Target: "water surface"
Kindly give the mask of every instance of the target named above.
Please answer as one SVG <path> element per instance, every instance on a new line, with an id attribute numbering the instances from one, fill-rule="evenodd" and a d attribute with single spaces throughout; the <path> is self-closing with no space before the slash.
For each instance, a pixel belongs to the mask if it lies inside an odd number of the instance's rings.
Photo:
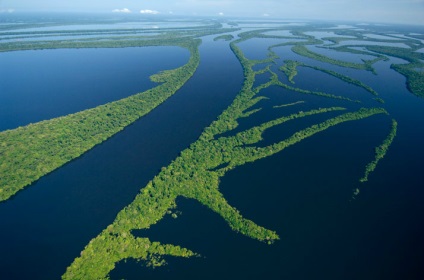
<path id="1" fill-rule="evenodd" d="M 180 47 L 142 47 L 140 48 L 131 48 L 107 49 L 103 48 L 83 49 L 70 49 L 23 51 L 0 53 L 0 58 L 2 62 L 0 66 L 0 74 L 3 78 L 0 84 L 0 131 L 77 112 L 123 98 L 148 89 L 156 85 L 149 80 L 149 76 L 165 69 L 173 69 L 186 64 L 190 56 L 189 51 Z"/>
<path id="2" fill-rule="evenodd" d="M 200 46 L 201 62 L 195 74 L 182 89 L 153 111 L 113 137 L 72 162 L 44 177 L 11 199 L 0 204 L 0 228 L 8 230 L 0 230 L 0 246 L 5 254 L 0 254 L 0 279 L 59 279 L 65 270 L 80 253 L 86 244 L 112 222 L 118 212 L 132 201 L 135 196 L 158 171 L 198 138 L 204 127 L 211 123 L 222 110 L 228 106 L 240 88 L 242 80 L 242 68 L 226 42 L 213 42 L 214 36 L 204 38 L 204 43 Z M 55 58 L 54 51 L 48 50 L 45 55 L 52 54 L 51 59 Z M 31 67 L 41 67 L 38 63 Z"/>
<path id="3" fill-rule="evenodd" d="M 167 216 L 148 230 L 138 231 L 137 235 L 167 244 L 181 245 L 202 255 L 197 259 L 166 258 L 168 265 L 154 270 L 133 261 L 119 263 L 111 275 L 112 279 L 346 279 L 423 279 L 424 245 L 424 226 L 421 220 L 424 213 L 424 176 L 421 170 L 424 163 L 423 129 L 424 121 L 424 101 L 407 91 L 404 77 L 390 68 L 390 64 L 400 60 L 382 61 L 375 64 L 376 75 L 368 71 L 345 68 L 312 60 L 295 54 L 287 46 L 274 49 L 280 57 L 273 69 L 277 71 L 285 59 L 293 59 L 348 75 L 373 87 L 387 103 L 379 104 L 372 100 L 373 96 L 362 89 L 310 68 L 300 67 L 295 86 L 361 97 L 360 104 L 303 94 L 271 86 L 259 94 L 269 98 L 258 103 L 255 107 L 263 110 L 240 121 L 240 125 L 230 135 L 275 118 L 320 107 L 342 106 L 354 111 L 362 106 L 383 106 L 391 115 L 379 115 L 358 121 L 340 124 L 292 146 L 273 156 L 236 168 L 223 177 L 220 186 L 225 198 L 247 218 L 278 233 L 281 239 L 271 246 L 253 240 L 231 230 L 223 219 L 195 201 L 181 198 L 177 199 L 177 210 L 182 212 L 177 219 Z M 214 36 L 207 36 L 200 48 L 201 63 L 196 73 L 180 91 L 152 112 L 96 148 L 42 179 L 7 202 L 0 204 L 0 229 L 0 246 L 7 254 L 0 255 L 0 279 L 58 279 L 91 238 L 112 222 L 117 212 L 131 202 L 137 192 L 158 172 L 199 136 L 204 127 L 210 124 L 222 110 L 229 105 L 241 87 L 242 70 L 226 42 L 213 40 Z M 296 131 L 340 114 L 333 112 L 292 121 L 268 130 L 259 146 L 268 145 L 284 139 Z M 374 158 L 374 149 L 389 133 L 392 117 L 398 121 L 398 134 L 385 157 L 364 184 L 358 183 L 366 164 Z M 268 45 L 274 40 L 244 42 L 243 49 L 252 58 L 266 58 Z M 302 100 L 306 102 L 294 106 L 278 108 L 273 107 Z M 352 199 L 353 190 L 359 187 L 361 191 L 357 199 Z M 28 66 L 38 69 L 43 61 L 39 60 Z M 342 55 L 339 59 L 348 60 L 351 54 Z M 257 79 L 264 82 L 269 76 L 263 75 Z M 46 58 L 50 53 L 54 59 L 54 51 L 46 51 Z"/>

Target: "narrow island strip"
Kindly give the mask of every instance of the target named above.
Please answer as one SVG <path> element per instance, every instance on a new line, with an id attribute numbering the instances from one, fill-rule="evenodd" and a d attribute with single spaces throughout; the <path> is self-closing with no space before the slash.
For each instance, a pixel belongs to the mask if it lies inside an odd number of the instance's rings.
<path id="1" fill-rule="evenodd" d="M 146 229 L 160 221 L 172 208 L 176 207 L 176 198 L 183 197 L 196 200 L 221 216 L 231 229 L 253 239 L 270 244 L 279 239 L 279 235 L 274 231 L 266 228 L 245 217 L 225 199 L 219 188 L 220 180 L 227 172 L 245 164 L 269 157 L 306 139 L 337 125 L 370 117 L 379 114 L 388 114 L 383 108 L 362 108 L 356 111 L 343 113 L 298 131 L 287 138 L 264 147 L 256 146 L 263 138 L 263 134 L 270 128 L 298 119 L 332 112 L 345 111 L 343 107 L 320 108 L 280 117 L 229 136 L 221 136 L 225 133 L 234 130 L 238 125 L 238 121 L 246 116 L 246 112 L 262 99 L 258 96 L 260 89 L 253 87 L 256 73 L 251 68 L 256 63 L 247 59 L 233 41 L 230 46 L 242 65 L 245 77 L 242 88 L 229 107 L 203 131 L 199 138 L 186 149 L 182 151 L 178 157 L 156 175 L 146 186 L 142 187 L 139 193 L 132 202 L 118 213 L 114 221 L 88 243 L 81 253 L 67 269 L 61 279 L 107 279 L 117 263 L 130 259 L 149 262 L 153 259 L 155 265 L 163 265 L 162 257 L 169 256 L 192 257 L 198 255 L 189 249 L 174 245 L 154 242 L 145 237 L 135 234 L 141 230 Z"/>
<path id="2" fill-rule="evenodd" d="M 152 110 L 165 101 L 184 85 L 189 78 L 195 73 L 200 61 L 200 56 L 198 50 L 200 39 L 190 39 L 183 43 L 178 41 L 178 46 L 186 48 L 190 51 L 190 57 L 188 63 L 176 69 L 163 71 L 150 77 L 153 82 L 160 83 L 156 87 L 134 95 L 90 109 L 76 113 L 1 132 L 0 133 L 0 202 L 8 199 L 43 176 L 51 172 L 83 154 L 120 131 Z"/>
<path id="3" fill-rule="evenodd" d="M 387 137 L 380 146 L 376 147 L 375 150 L 375 159 L 366 165 L 365 172 L 364 176 L 360 179 L 361 184 L 362 183 L 368 181 L 369 174 L 374 171 L 377 166 L 378 163 L 386 154 L 396 135 L 397 131 L 397 124 L 396 120 L 392 119 L 392 125 L 391 130 Z"/>

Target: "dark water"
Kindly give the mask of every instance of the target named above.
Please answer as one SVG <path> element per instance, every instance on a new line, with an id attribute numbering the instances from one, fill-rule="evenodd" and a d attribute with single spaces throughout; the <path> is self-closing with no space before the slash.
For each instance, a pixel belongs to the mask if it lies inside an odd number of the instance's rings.
<path id="1" fill-rule="evenodd" d="M 227 200 L 247 218 L 278 233 L 281 239 L 270 246 L 233 232 L 221 217 L 193 200 L 178 198 L 177 209 L 183 213 L 175 220 L 169 215 L 150 229 L 136 233 L 156 241 L 180 245 L 201 254 L 199 258 L 184 259 L 168 257 L 168 266 L 151 269 L 133 261 L 119 263 L 111 275 L 112 279 L 391 279 L 424 279 L 424 225 L 421 221 L 424 213 L 424 175 L 421 170 L 424 163 L 423 129 L 424 119 L 424 100 L 414 96 L 405 89 L 405 78 L 389 68 L 389 62 L 379 62 L 376 66 L 377 74 L 318 63 L 313 64 L 342 72 L 366 83 L 378 91 L 386 103 L 382 105 L 371 101 L 372 96 L 358 87 L 338 82 L 331 76 L 302 68 L 295 86 L 313 89 L 330 90 L 343 95 L 356 94 L 363 96 L 361 104 L 357 104 L 293 92 L 272 86 L 260 94 L 271 98 L 258 104 L 263 110 L 241 121 L 237 132 L 274 118 L 319 107 L 343 106 L 352 111 L 362 106 L 383 106 L 391 115 L 378 115 L 362 120 L 340 124 L 303 141 L 273 156 L 237 168 L 222 178 L 220 188 Z M 96 236 L 153 176 L 182 150 L 197 138 L 200 133 L 231 101 L 240 88 L 242 79 L 241 67 L 224 41 L 213 42 L 210 36 L 201 47 L 201 64 L 195 75 L 183 89 L 148 115 L 103 144 L 62 168 L 43 178 L 8 202 L 0 204 L 0 247 L 3 252 L 0 256 L 0 279 L 57 279 L 92 237 Z M 286 138 L 295 131 L 339 114 L 334 112 L 293 121 L 266 131 L 261 145 L 267 145 Z M 364 171 L 365 165 L 374 158 L 374 148 L 383 141 L 390 129 L 391 117 L 399 121 L 398 134 L 385 157 L 363 185 L 358 182 Z M 297 56 L 285 48 L 278 48 L 278 54 L 284 59 L 292 59 Z M 256 57 L 265 57 L 266 46 L 256 50 L 253 44 L 250 53 Z M 272 106 L 292 103 L 301 100 L 306 103 L 276 109 Z M 361 194 L 352 201 L 353 189 L 361 187 Z"/>
<path id="2" fill-rule="evenodd" d="M 0 131 L 80 111 L 123 98 L 150 88 L 155 84 L 149 80 L 149 76 L 165 69 L 173 69 L 187 63 L 190 53 L 185 49 L 177 47 L 144 47 L 142 48 L 105 49 L 64 49 L 44 51 L 24 51 L 1 53 L 0 75 L 2 79 L 0 83 Z"/>
<path id="3" fill-rule="evenodd" d="M 246 41 L 244 41 L 236 45 L 243 51 L 246 58 L 254 60 L 259 60 L 268 58 L 268 50 L 267 52 L 268 47 L 273 45 L 282 43 L 293 42 L 305 41 L 307 40 L 293 39 L 269 39 L 257 38 L 253 38 Z"/>
<path id="4" fill-rule="evenodd" d="M 371 60 L 375 59 L 375 57 L 368 55 L 364 55 L 356 54 L 345 52 L 341 52 L 324 48 L 315 46 L 307 46 L 308 49 L 313 52 L 316 53 L 324 55 L 333 59 L 350 62 L 353 63 L 363 63 L 363 60 Z M 380 43 L 380 45 L 385 45 L 381 43 Z"/>
<path id="5" fill-rule="evenodd" d="M 161 167 L 166 165 L 199 136 L 204 127 L 211 123 L 222 110 L 228 106 L 240 88 L 242 80 L 242 70 L 226 42 L 214 42 L 208 37 L 200 48 L 201 62 L 198 70 L 182 89 L 155 110 L 106 142 L 98 146 L 84 155 L 45 177 L 10 200 L 0 204 L 0 249 L 0 279 L 59 279 L 73 259 L 78 256 L 86 244 L 112 222 L 118 211 L 130 203 L 138 192 L 158 171 Z M 138 73 L 134 73 L 132 78 L 139 78 Z"/>
<path id="6" fill-rule="evenodd" d="M 240 125 L 232 134 L 280 116 L 318 107 L 343 106 L 353 111 L 363 106 L 385 107 L 390 115 L 378 115 L 363 120 L 340 124 L 301 142 L 273 156 L 238 168 L 228 173 L 222 180 L 220 187 L 230 204 L 236 207 L 246 217 L 261 225 L 276 231 L 282 239 L 271 246 L 252 240 L 232 231 L 223 219 L 194 200 L 177 199 L 177 209 L 183 213 L 176 219 L 168 216 L 150 229 L 136 233 L 156 241 L 181 245 L 201 254 L 200 258 L 186 259 L 166 258 L 168 265 L 162 268 L 148 269 L 133 261 L 119 264 L 111 275 L 113 279 L 208 279 L 411 279 L 422 279 L 424 275 L 424 238 L 424 225 L 420 222 L 424 213 L 423 197 L 424 175 L 420 170 L 424 160 L 424 148 L 421 144 L 424 134 L 420 128 L 424 125 L 423 100 L 415 97 L 405 89 L 405 78 L 390 69 L 388 61 L 376 64 L 377 75 L 363 71 L 355 71 L 356 78 L 374 87 L 387 102 L 381 105 L 372 100 L 373 96 L 358 87 L 337 81 L 332 76 L 301 68 L 296 85 L 306 88 L 341 92 L 344 97 L 353 94 L 361 97 L 359 104 L 302 94 L 272 87 L 260 93 L 270 98 L 256 105 L 264 109 L 258 113 L 240 121 Z M 324 120 L 328 117 L 339 114 L 334 112 L 323 116 L 313 116 L 291 122 L 271 129 L 264 134 L 264 139 L 258 146 L 267 145 L 283 139 L 302 128 Z M 367 183 L 360 184 L 358 179 L 363 176 L 365 165 L 374 158 L 374 147 L 379 146 L 390 130 L 391 118 L 395 118 L 399 124 L 397 136 L 385 157 L 370 176 Z M 306 102 L 294 106 L 274 109 L 273 106 L 295 102 L 300 100 Z M 358 187 L 362 190 L 357 199 L 352 199 L 353 190 Z"/>
<path id="7" fill-rule="evenodd" d="M 273 253 L 265 252 L 245 264 L 246 268 L 254 266 L 271 279 L 422 279 L 424 275 L 422 265 L 424 261 L 424 225 L 419 221 L 424 213 L 424 207 L 421 202 L 424 197 L 424 175 L 420 170 L 424 160 L 424 148 L 421 144 L 424 134 L 419 128 L 424 124 L 423 100 L 414 96 L 405 89 L 405 78 L 389 68 L 390 62 L 376 63 L 377 76 L 363 71 L 355 71 L 354 77 L 370 85 L 377 90 L 386 103 L 372 106 L 383 106 L 390 113 L 390 117 L 376 116 L 369 119 L 340 125 L 304 141 L 276 155 L 236 169 L 223 178 L 221 188 L 228 201 L 248 217 L 260 224 L 277 231 L 281 237 Z M 357 180 L 362 176 L 364 165 L 372 159 L 374 147 L 382 141 L 389 130 L 391 118 L 395 118 L 399 124 L 397 136 L 385 158 L 381 161 L 367 183 L 360 185 Z M 338 84 L 331 78 L 311 70 L 301 69 L 295 86 L 312 89 L 317 86 L 323 86 L 346 94 L 353 89 L 360 94 L 361 89 L 353 86 Z M 290 128 L 283 125 L 264 135 L 265 141 L 274 142 L 281 138 Z M 295 102 L 298 98 L 307 102 L 299 105 L 298 110 L 318 101 L 319 97 L 290 97 L 285 103 Z M 361 193 L 356 200 L 351 201 L 352 189 L 361 186 Z M 284 102 L 278 99 L 276 89 L 270 88 L 269 93 L 276 104 Z M 279 55 L 294 56 L 287 50 Z M 362 105 L 372 105 L 361 98 Z M 280 108 L 287 111 L 295 108 Z M 243 274 L 247 279 L 250 274 Z"/>

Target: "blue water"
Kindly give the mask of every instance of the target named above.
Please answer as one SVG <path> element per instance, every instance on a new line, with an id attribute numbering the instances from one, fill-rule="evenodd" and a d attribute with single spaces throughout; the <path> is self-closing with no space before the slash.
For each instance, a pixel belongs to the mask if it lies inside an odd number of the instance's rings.
<path id="1" fill-rule="evenodd" d="M 359 88 L 339 81 L 332 76 L 307 68 L 301 68 L 295 86 L 361 96 L 361 104 L 302 94 L 277 87 L 270 87 L 259 94 L 269 98 L 254 106 L 263 110 L 240 121 L 240 125 L 232 134 L 277 117 L 321 107 L 342 106 L 354 111 L 362 106 L 383 106 L 391 115 L 380 115 L 358 121 L 340 124 L 303 141 L 275 155 L 235 169 L 222 178 L 220 189 L 230 204 L 234 206 L 247 218 L 278 233 L 281 239 L 270 246 L 233 232 L 223 219 L 195 201 L 181 198 L 177 199 L 177 210 L 183 212 L 176 220 L 168 216 L 147 230 L 136 233 L 153 241 L 181 245 L 202 255 L 198 258 L 184 259 L 167 257 L 168 266 L 152 269 L 133 261 L 119 263 L 111 275 L 111 279 L 350 279 L 424 279 L 424 226 L 421 221 L 424 213 L 424 175 L 421 170 L 424 163 L 423 131 L 424 121 L 424 100 L 409 93 L 405 86 L 405 78 L 390 68 L 390 62 L 380 62 L 375 65 L 377 74 L 328 65 L 295 55 L 286 47 L 275 49 L 282 59 L 296 59 L 351 76 L 373 87 L 387 103 L 381 104 L 372 101 L 373 96 Z M 214 36 L 204 37 L 200 48 L 201 62 L 198 70 L 182 89 L 149 114 L 88 153 L 46 176 L 10 200 L 0 204 L 0 279 L 59 279 L 67 267 L 91 239 L 112 222 L 117 212 L 130 203 L 139 190 L 184 149 L 197 139 L 204 127 L 210 124 L 232 101 L 242 85 L 242 69 L 225 41 L 213 41 Z M 34 104 L 22 105 L 15 96 L 16 108 L 38 106 L 52 116 L 73 112 L 132 94 L 132 90 L 110 94 L 107 98 L 97 91 L 92 90 L 92 81 L 69 76 L 72 71 L 59 71 L 51 65 L 72 65 L 73 60 L 55 50 L 34 52 L 44 59 L 29 59 L 25 67 L 40 70 L 47 77 L 56 76 L 54 80 L 71 85 L 78 82 L 77 88 L 89 87 L 85 94 L 70 93 L 46 105 L 46 100 L 54 97 L 54 93 L 23 85 L 45 100 L 32 99 Z M 140 61 L 131 63 L 135 56 L 128 55 L 126 60 L 120 59 L 110 60 L 109 51 L 137 53 L 143 49 L 101 50 L 90 51 L 87 59 L 108 60 L 113 67 L 86 68 L 84 76 L 109 77 L 100 80 L 120 88 L 127 84 L 139 91 L 138 86 L 150 87 L 148 77 L 152 72 L 140 72 Z M 334 112 L 293 121 L 268 130 L 259 146 L 267 145 L 286 138 L 296 131 L 339 114 Z M 399 122 L 398 134 L 385 157 L 363 185 L 358 182 L 366 165 L 374 156 L 374 147 L 381 143 L 389 131 L 392 117 Z M 172 48 L 170 52 L 160 52 L 157 59 L 145 60 L 144 68 L 158 67 L 153 73 L 167 68 L 164 63 L 177 66 L 187 61 L 188 54 L 184 49 Z M 255 44 L 243 46 L 252 58 L 266 58 L 266 44 Z M 23 115 L 30 123 L 42 118 L 38 109 L 32 114 L 22 109 L 15 116 Z M 107 74 L 117 68 L 126 71 L 127 65 L 121 61 L 129 62 L 127 75 Z M 32 56 L 29 52 L 15 52 L 15 61 Z M 272 107 L 301 100 L 306 103 L 276 109 Z M 21 124 L 11 118 L 3 125 L 13 127 Z M 352 200 L 353 189 L 361 188 L 360 196 Z M 85 50 L 63 50 L 71 55 Z M 75 62 L 75 69 L 81 69 L 81 62 Z M 26 92 L 24 100 L 32 95 Z M 266 74 L 258 79 L 266 80 Z M 64 97 L 67 101 L 59 105 Z"/>
<path id="2" fill-rule="evenodd" d="M 235 275 L 248 278 L 258 272 L 262 277 L 272 279 L 422 279 L 424 275 L 422 264 L 424 260 L 424 226 L 420 221 L 424 211 L 424 207 L 421 202 L 424 197 L 424 176 L 420 169 L 424 161 L 423 132 L 419 128 L 424 125 L 424 100 L 413 95 L 405 89 L 405 78 L 390 68 L 390 61 L 375 64 L 377 75 L 364 71 L 345 69 L 342 73 L 350 75 L 372 86 L 386 100 L 385 104 L 371 103 L 361 98 L 362 104 L 352 104 L 310 96 L 306 96 L 271 87 L 262 94 L 271 98 L 263 104 L 265 109 L 250 120 L 243 120 L 238 130 L 242 130 L 265 120 L 275 118 L 276 112 L 271 109 L 273 105 L 285 104 L 303 100 L 307 101 L 294 107 L 279 108 L 287 114 L 313 106 L 336 104 L 352 109 L 358 106 L 381 106 L 387 109 L 389 116 L 377 116 L 352 123 L 345 123 L 314 136 L 274 156 L 238 168 L 228 173 L 223 179 L 220 187 L 228 201 L 244 215 L 262 225 L 275 230 L 280 234 L 281 240 L 269 250 L 259 249 L 244 262 L 247 272 Z M 333 77 L 301 68 L 295 86 L 312 89 L 323 89 L 342 92 L 346 97 L 351 90 L 360 93 L 362 89 L 335 81 Z M 373 159 L 374 147 L 380 144 L 390 130 L 390 118 L 396 119 L 399 124 L 397 136 L 385 158 L 381 161 L 367 183 L 361 184 L 357 181 L 363 174 L 365 165 Z M 312 118 L 292 125 L 284 124 L 265 133 L 262 145 L 270 144 L 286 137 L 296 129 L 319 121 Z M 281 56 L 294 56 L 288 48 L 281 48 L 277 53 Z M 353 188 L 361 187 L 361 192 L 357 200 L 351 200 Z M 247 253 L 239 251 L 240 256 Z M 327 69 L 332 67 L 322 64 Z"/>
<path id="3" fill-rule="evenodd" d="M 112 222 L 117 213 L 132 201 L 135 196 L 159 170 L 177 156 L 180 151 L 187 147 L 198 138 L 204 127 L 211 123 L 221 111 L 229 105 L 241 86 L 242 80 L 242 69 L 226 42 L 213 42 L 213 36 L 204 38 L 204 43 L 200 46 L 201 62 L 198 70 L 182 89 L 153 111 L 107 141 L 72 162 L 44 177 L 11 199 L 0 204 L 0 228 L 5 230 L 0 230 L 0 247 L 5 254 L 0 254 L 0 279 L 59 279 L 65 270 L 80 253 L 88 242 Z M 58 59 L 54 51 L 49 50 L 44 53 L 44 58 Z M 184 51 L 181 58 L 176 52 L 170 61 L 175 63 L 186 58 Z M 132 79 L 146 78 L 137 72 L 132 72 Z M 153 66 L 153 60 L 146 67 Z M 36 64 L 31 67 L 41 66 Z"/>
<path id="4" fill-rule="evenodd" d="M 177 244 L 201 254 L 200 258 L 188 259 L 166 258 L 168 266 L 153 270 L 133 261 L 119 264 L 111 275 L 113 279 L 170 279 L 297 279 L 422 279 L 424 275 L 422 264 L 424 260 L 424 226 L 420 221 L 424 212 L 423 199 L 424 174 L 419 170 L 424 162 L 423 132 L 419 129 L 424 123 L 423 107 L 424 101 L 414 96 L 405 89 L 405 78 L 389 68 L 389 62 L 383 62 L 376 65 L 377 75 L 364 71 L 355 71 L 356 78 L 370 82 L 387 102 L 383 105 L 372 101 L 373 96 L 354 86 L 338 81 L 333 77 L 309 69 L 300 71 L 296 86 L 315 87 L 342 92 L 347 96 L 353 90 L 364 95 L 361 104 L 352 103 L 297 93 L 272 86 L 260 93 L 270 99 L 261 101 L 255 107 L 263 110 L 241 121 L 237 129 L 228 134 L 235 133 L 280 116 L 319 107 L 342 106 L 354 111 L 362 106 L 384 106 L 390 115 L 378 115 L 363 120 L 340 124 L 301 142 L 273 156 L 237 168 L 227 174 L 222 180 L 220 188 L 229 203 L 234 206 L 246 217 L 261 225 L 276 231 L 282 239 L 271 246 L 252 240 L 232 231 L 222 218 L 193 200 L 177 199 L 177 210 L 183 212 L 176 220 L 168 216 L 148 230 L 138 231 L 138 235 L 168 244 Z M 264 139 L 258 146 L 268 145 L 285 138 L 298 130 L 338 114 L 334 112 L 326 115 L 309 117 L 272 128 L 264 134 Z M 385 157 L 364 184 L 359 183 L 366 164 L 374 159 L 374 148 L 380 144 L 389 132 L 392 118 L 396 118 L 399 124 L 397 136 Z M 273 106 L 295 102 L 300 100 L 306 101 L 295 106 L 274 109 Z M 357 199 L 352 199 L 354 189 L 359 187 L 361 191 Z M 255 56 L 263 55 L 264 48 L 260 48 Z"/>
<path id="5" fill-rule="evenodd" d="M 142 48 L 103 49 L 64 49 L 44 51 L 24 51 L 0 53 L 0 75 L 2 79 L 0 83 L 0 131 L 76 112 L 120 99 L 151 88 L 154 84 L 149 80 L 149 76 L 165 69 L 173 69 L 183 65 L 188 61 L 189 55 L 188 50 L 178 47 L 144 47 Z"/>

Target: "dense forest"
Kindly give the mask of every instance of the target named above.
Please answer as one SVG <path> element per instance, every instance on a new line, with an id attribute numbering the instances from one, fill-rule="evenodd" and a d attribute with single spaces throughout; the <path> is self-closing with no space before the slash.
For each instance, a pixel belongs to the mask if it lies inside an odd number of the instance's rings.
<path id="1" fill-rule="evenodd" d="M 0 201 L 6 200 L 41 177 L 78 157 L 95 146 L 106 140 L 152 110 L 176 92 L 194 73 L 200 61 L 198 50 L 199 40 L 191 39 L 183 43 L 179 41 L 173 42 L 177 45 L 188 49 L 191 55 L 187 64 L 177 69 L 167 70 L 151 76 L 151 80 L 160 85 L 148 90 L 117 101 L 111 102 L 88 110 L 6 131 L 0 132 L 0 152 L 2 159 L 0 166 L 0 171 L 2 175 L 0 179 Z"/>
<path id="2" fill-rule="evenodd" d="M 167 244 L 155 241 L 142 231 L 156 224 L 177 207 L 177 199 L 182 197 L 198 202 L 218 215 L 233 231 L 269 246 L 279 241 L 284 233 L 248 218 L 228 201 L 220 188 L 222 179 L 232 170 L 273 156 L 300 143 L 311 141 L 317 137 L 338 129 L 378 119 L 379 130 L 383 132 L 368 152 L 369 158 L 359 163 L 360 174 L 354 181 L 353 198 L 358 199 L 363 186 L 372 181 L 382 161 L 388 159 L 398 131 L 398 121 L 392 116 L 387 95 L 356 75 L 360 73 L 378 78 L 377 66 L 386 63 L 393 73 L 404 75 L 408 91 L 419 97 L 424 97 L 423 53 L 418 51 L 424 47 L 422 41 L 410 35 L 403 37 L 391 35 L 391 40 L 376 39 L 366 35 L 371 31 L 356 29 L 335 29 L 333 24 L 301 25 L 273 27 L 244 28 L 237 21 L 225 23 L 235 28 L 223 28 L 220 22 L 212 20 L 194 27 L 175 28 L 74 30 L 18 32 L 7 25 L 0 26 L 0 52 L 73 48 L 112 48 L 162 46 L 173 46 L 186 49 L 190 54 L 189 62 L 175 69 L 167 69 L 151 76 L 150 80 L 156 83 L 155 87 L 122 99 L 68 115 L 0 132 L 0 202 L 7 200 L 42 177 L 76 159 L 97 145 L 107 140 L 147 114 L 178 92 L 195 73 L 202 58 L 198 49 L 207 35 L 211 44 L 224 44 L 237 59 L 243 75 L 243 83 L 229 106 L 196 136 L 196 140 L 178 154 L 173 161 L 162 168 L 143 185 L 133 201 L 120 211 L 112 221 L 94 236 L 64 271 L 62 279 L 109 279 L 110 274 L 120 262 L 133 259 L 153 267 L 165 265 L 168 256 L 188 258 L 200 256 L 201 252 L 175 244 Z M 324 87 L 307 87 L 303 80 L 305 71 L 331 79 L 343 85 L 343 90 L 328 90 Z M 265 135 L 274 129 L 287 126 L 297 127 L 271 144 Z M 257 43 L 265 54 L 262 58 L 250 58 L 243 47 L 245 43 Z M 285 103 L 266 103 L 273 98 L 271 92 L 289 97 Z M 338 58 L 340 54 L 355 55 L 356 62 Z M 314 36 L 314 32 L 327 32 L 335 36 Z M 273 113 L 262 119 L 257 117 L 266 110 Z M 405 63 L 399 64 L 392 63 L 392 58 L 402 59 Z M 388 45 L 393 43 L 404 44 L 407 48 Z M 71 37 L 63 40 L 49 39 L 62 36 Z M 307 121 L 304 126 L 296 126 L 299 121 Z M 384 35 L 375 31 L 373 35 Z M 253 120 L 248 126 L 246 120 Z"/>
<path id="3" fill-rule="evenodd" d="M 159 174 L 142 189 L 133 202 L 122 210 L 117 216 L 114 222 L 88 244 L 82 253 L 67 270 L 62 279 L 104 279 L 119 261 L 131 258 L 150 262 L 153 257 L 155 265 L 163 265 L 163 257 L 167 255 L 186 257 L 197 256 L 195 252 L 178 246 L 153 244 L 148 238 L 133 235 L 133 231 L 148 228 L 162 219 L 175 206 L 177 197 L 181 196 L 198 201 L 221 216 L 233 230 L 257 240 L 271 244 L 280 238 L 275 231 L 265 228 L 243 217 L 241 213 L 227 202 L 219 189 L 220 179 L 229 171 L 241 165 L 268 157 L 319 133 L 343 123 L 367 118 L 380 114 L 388 114 L 384 108 L 361 108 L 355 111 L 342 113 L 337 116 L 298 131 L 289 137 L 266 147 L 254 146 L 263 139 L 264 132 L 273 127 L 298 119 L 331 112 L 343 112 L 347 108 L 339 107 L 318 108 L 308 111 L 301 111 L 272 120 L 231 135 L 231 131 L 238 127 L 240 119 L 253 117 L 259 109 L 251 109 L 263 99 L 259 94 L 267 88 L 274 85 L 284 85 L 274 74 L 270 81 L 257 87 L 253 86 L 256 76 L 266 71 L 271 71 L 269 67 L 256 71 L 252 70 L 255 66 L 274 62 L 278 57 L 272 53 L 264 60 L 248 60 L 236 44 L 248 39 L 238 39 L 230 43 L 231 48 L 243 67 L 245 78 L 242 88 L 232 103 L 201 135 L 196 141 L 168 166 L 162 169 Z M 302 89 L 298 89 L 294 92 L 304 93 Z"/>

